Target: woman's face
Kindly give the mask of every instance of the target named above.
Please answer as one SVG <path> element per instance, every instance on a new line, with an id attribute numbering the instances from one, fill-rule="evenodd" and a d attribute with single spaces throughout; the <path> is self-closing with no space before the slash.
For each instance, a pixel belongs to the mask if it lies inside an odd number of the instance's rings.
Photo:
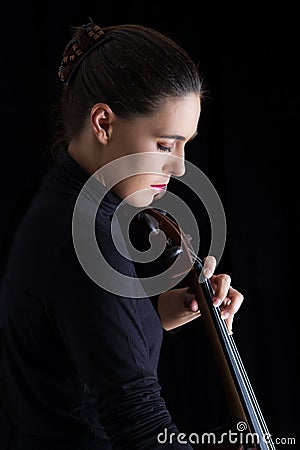
<path id="1" fill-rule="evenodd" d="M 162 196 L 172 175 L 182 176 L 185 170 L 184 157 L 184 145 L 195 136 L 200 115 L 200 97 L 195 94 L 189 94 L 184 97 L 166 99 L 156 112 L 148 116 L 141 116 L 128 120 L 116 118 L 113 124 L 110 140 L 106 148 L 101 170 L 102 174 L 102 180 L 106 186 L 110 186 L 117 195 L 131 205 L 138 207 L 145 207 L 150 205 L 153 200 Z M 104 165 L 109 170 L 102 170 Z M 113 164 L 105 165 L 113 161 Z"/>

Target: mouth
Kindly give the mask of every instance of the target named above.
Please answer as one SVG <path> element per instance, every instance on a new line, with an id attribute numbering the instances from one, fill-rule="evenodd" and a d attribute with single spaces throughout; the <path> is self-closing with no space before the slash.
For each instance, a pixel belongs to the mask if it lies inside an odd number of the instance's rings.
<path id="1" fill-rule="evenodd" d="M 167 188 L 167 184 L 153 184 L 149 186 L 151 186 L 151 188 L 161 191 L 162 190 L 166 190 Z"/>

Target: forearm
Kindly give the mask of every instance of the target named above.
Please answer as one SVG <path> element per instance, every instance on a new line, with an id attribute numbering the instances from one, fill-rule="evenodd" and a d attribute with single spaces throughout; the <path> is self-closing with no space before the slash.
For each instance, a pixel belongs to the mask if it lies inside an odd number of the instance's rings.
<path id="1" fill-rule="evenodd" d="M 185 307 L 184 302 L 184 296 L 183 289 L 175 289 L 162 293 L 158 298 L 158 311 L 163 328 L 168 331 L 185 324 L 191 321 L 200 316 L 200 311 L 195 312 Z"/>
<path id="2" fill-rule="evenodd" d="M 160 394 L 161 389 L 158 383 L 149 384 L 145 387 L 145 383 L 149 383 L 148 379 L 142 379 L 134 383 L 130 388 L 107 400 L 103 406 L 99 408 L 101 421 L 114 448 L 131 449 L 145 448 L 153 450 L 161 449 L 163 444 L 171 444 L 163 447 L 174 450 L 179 449 L 192 450 L 191 446 L 187 443 L 184 445 L 179 445 L 180 439 L 180 433 L 173 421 Z"/>

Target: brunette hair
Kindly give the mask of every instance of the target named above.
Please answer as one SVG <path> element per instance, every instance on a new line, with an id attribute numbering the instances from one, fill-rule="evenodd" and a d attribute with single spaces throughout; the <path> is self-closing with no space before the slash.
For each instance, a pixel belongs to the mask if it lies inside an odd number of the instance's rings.
<path id="1" fill-rule="evenodd" d="M 72 37 L 65 48 L 58 73 L 63 88 L 60 100 L 60 108 L 61 126 L 58 139 L 51 149 L 54 156 L 62 144 L 67 146 L 70 141 L 82 128 L 94 103 L 102 102 L 108 104 L 114 113 L 121 118 L 126 119 L 136 115 L 142 115 L 151 114 L 159 105 L 162 100 L 172 97 L 177 98 L 194 92 L 203 98 L 203 84 L 197 67 L 185 50 L 167 36 L 155 30 L 141 25 L 131 24 L 118 25 L 101 28 L 92 22 L 72 28 Z"/>

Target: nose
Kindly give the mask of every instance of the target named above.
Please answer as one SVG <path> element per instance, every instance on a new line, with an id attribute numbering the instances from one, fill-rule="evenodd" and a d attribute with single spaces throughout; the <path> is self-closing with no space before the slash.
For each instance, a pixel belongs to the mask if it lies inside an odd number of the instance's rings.
<path id="1" fill-rule="evenodd" d="M 168 155 L 167 154 L 167 159 L 163 167 L 163 172 L 168 174 L 172 176 L 172 175 L 179 176 L 179 177 L 184 175 L 186 169 L 185 166 L 185 162 L 184 153 L 182 156 Z"/>

